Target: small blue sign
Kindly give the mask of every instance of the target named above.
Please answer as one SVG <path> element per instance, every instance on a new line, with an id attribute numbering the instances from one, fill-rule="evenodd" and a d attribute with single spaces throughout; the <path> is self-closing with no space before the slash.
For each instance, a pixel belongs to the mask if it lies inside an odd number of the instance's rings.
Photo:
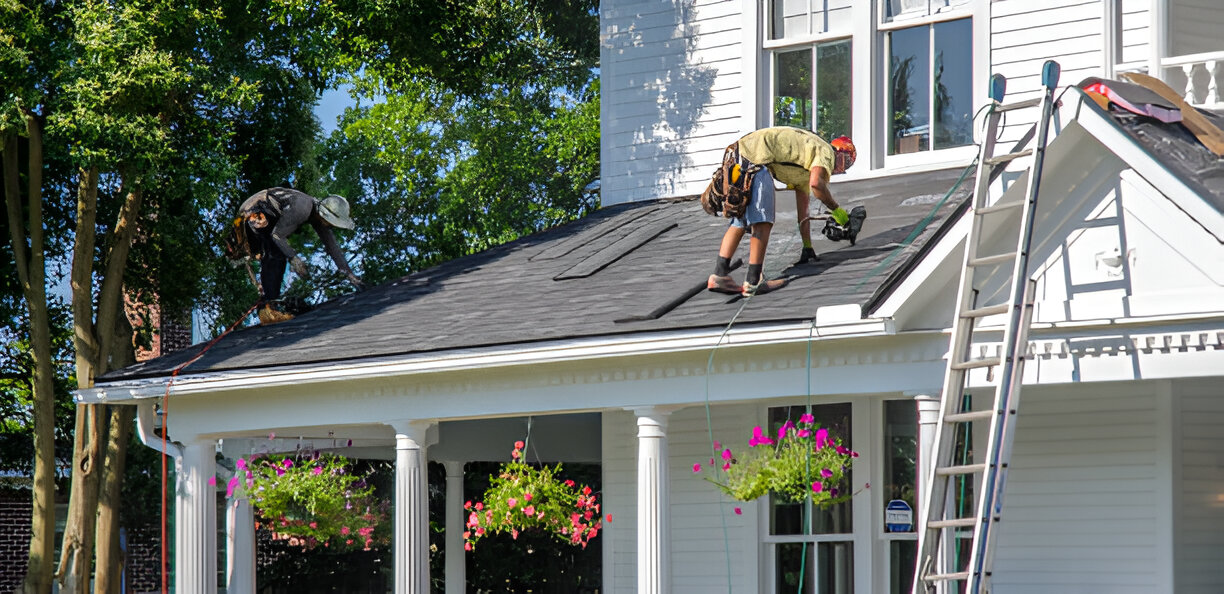
<path id="1" fill-rule="evenodd" d="M 913 532 L 913 512 L 911 507 L 905 500 L 890 500 L 886 506 L 886 510 L 885 527 L 888 532 Z"/>

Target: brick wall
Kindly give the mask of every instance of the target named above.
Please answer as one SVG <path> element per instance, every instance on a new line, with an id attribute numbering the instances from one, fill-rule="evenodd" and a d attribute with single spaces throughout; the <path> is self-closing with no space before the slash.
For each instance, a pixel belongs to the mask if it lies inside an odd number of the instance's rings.
<path id="1" fill-rule="evenodd" d="M 31 492 L 24 490 L 16 491 L 0 491 L 0 593 L 18 592 L 27 568 L 31 535 L 30 526 L 32 510 Z"/>

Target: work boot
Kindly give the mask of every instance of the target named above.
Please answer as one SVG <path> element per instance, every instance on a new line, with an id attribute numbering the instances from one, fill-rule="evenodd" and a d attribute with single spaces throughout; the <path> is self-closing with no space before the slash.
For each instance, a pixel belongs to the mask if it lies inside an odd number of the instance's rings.
<path id="1" fill-rule="evenodd" d="M 766 280 L 763 278 L 756 284 L 750 284 L 746 282 L 742 285 L 741 293 L 745 298 L 754 295 L 767 293 L 784 287 L 787 283 L 789 279 L 776 279 Z"/>
<path id="2" fill-rule="evenodd" d="M 721 275 L 711 274 L 707 282 L 707 290 L 717 292 L 728 294 L 739 294 L 741 290 L 740 286 L 728 275 L 725 276 Z"/>
<path id="3" fill-rule="evenodd" d="M 807 247 L 802 248 L 800 259 L 796 262 L 796 266 L 810 262 L 816 262 L 820 257 L 815 253 L 813 248 Z"/>
<path id="4" fill-rule="evenodd" d="M 262 325 L 270 325 L 290 320 L 294 318 L 293 314 L 286 313 L 277 309 L 270 304 L 265 304 L 258 309 L 258 317 Z"/>

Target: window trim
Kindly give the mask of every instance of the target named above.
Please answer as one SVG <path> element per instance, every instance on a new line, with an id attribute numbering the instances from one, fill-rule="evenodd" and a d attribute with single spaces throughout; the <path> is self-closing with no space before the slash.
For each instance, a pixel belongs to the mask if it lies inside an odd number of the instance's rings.
<path id="1" fill-rule="evenodd" d="M 879 17 L 876 26 L 877 33 L 896 28 L 903 28 L 919 24 L 950 20 L 973 15 L 974 2 L 970 1 L 953 7 L 946 7 L 942 10 L 931 14 L 907 16 L 900 18 L 894 17 L 890 19 L 885 16 L 886 11 L 884 6 L 889 0 L 880 0 L 878 13 Z"/>

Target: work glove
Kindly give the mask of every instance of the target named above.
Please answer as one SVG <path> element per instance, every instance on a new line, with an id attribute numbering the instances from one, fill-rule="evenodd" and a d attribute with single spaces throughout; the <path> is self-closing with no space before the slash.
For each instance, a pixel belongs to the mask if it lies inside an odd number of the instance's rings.
<path id="1" fill-rule="evenodd" d="M 292 269 L 300 278 L 309 278 L 310 274 L 307 267 L 300 257 L 294 256 L 290 263 Z"/>
<path id="2" fill-rule="evenodd" d="M 832 219 L 839 225 L 846 226 L 849 220 L 849 214 L 841 206 L 831 212 Z"/>
<path id="3" fill-rule="evenodd" d="M 813 248 L 809 247 L 802 248 L 800 259 L 795 264 L 804 264 L 808 262 L 814 262 L 818 260 L 818 257 Z"/>

